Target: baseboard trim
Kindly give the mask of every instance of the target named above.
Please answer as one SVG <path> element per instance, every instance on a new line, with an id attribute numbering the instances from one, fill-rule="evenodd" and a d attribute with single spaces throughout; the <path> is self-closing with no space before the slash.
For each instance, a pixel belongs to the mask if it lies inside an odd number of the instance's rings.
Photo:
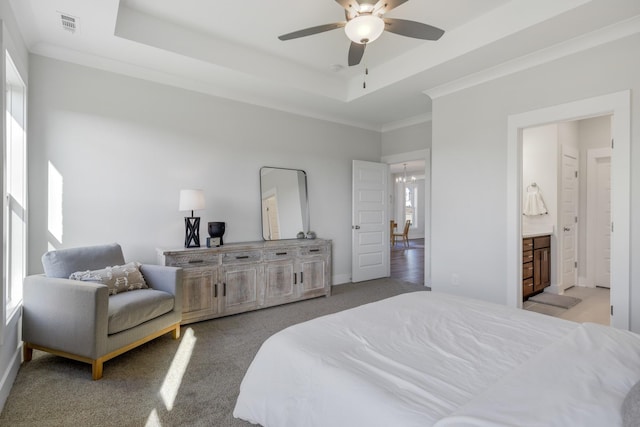
<path id="1" fill-rule="evenodd" d="M 9 395 L 18 373 L 21 363 L 21 345 L 18 345 L 10 358 L 10 362 L 6 368 L 5 372 L 4 372 L 0 381 L 0 413 L 4 408 L 4 406 Z"/>
<path id="2" fill-rule="evenodd" d="M 339 285 L 349 283 L 351 282 L 351 278 L 349 274 L 340 274 L 338 275 L 334 275 L 333 278 L 333 285 Z"/>

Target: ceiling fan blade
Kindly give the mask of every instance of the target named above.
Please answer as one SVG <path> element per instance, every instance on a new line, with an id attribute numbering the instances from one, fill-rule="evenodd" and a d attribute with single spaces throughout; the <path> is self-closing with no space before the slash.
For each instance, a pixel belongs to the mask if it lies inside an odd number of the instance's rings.
<path id="1" fill-rule="evenodd" d="M 348 65 L 351 66 L 358 65 L 362 58 L 365 50 L 366 44 L 360 44 L 352 42 L 349 49 L 348 58 Z"/>
<path id="2" fill-rule="evenodd" d="M 346 24 L 346 22 L 336 22 L 338 23 L 327 24 L 308 28 L 290 33 L 282 35 L 278 37 L 280 40 L 284 41 L 307 36 L 316 34 L 344 27 Z"/>
<path id="3" fill-rule="evenodd" d="M 355 0 L 334 0 L 343 7 L 348 12 L 353 12 L 354 14 L 358 12 L 359 10 L 359 3 Z"/>
<path id="4" fill-rule="evenodd" d="M 400 19 L 388 18 L 384 18 L 385 24 L 385 30 L 397 34 L 409 37 L 426 40 L 437 40 L 444 34 L 444 30 L 438 28 L 433 26 L 413 21 Z"/>
<path id="5" fill-rule="evenodd" d="M 401 5 L 409 0 L 379 0 L 375 8 L 375 13 L 379 15 L 384 14 Z"/>

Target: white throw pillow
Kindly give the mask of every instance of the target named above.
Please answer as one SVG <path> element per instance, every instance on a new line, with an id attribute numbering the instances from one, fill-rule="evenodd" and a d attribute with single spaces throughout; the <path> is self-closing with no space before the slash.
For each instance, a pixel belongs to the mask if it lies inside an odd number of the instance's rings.
<path id="1" fill-rule="evenodd" d="M 124 265 L 107 267 L 103 269 L 90 271 L 91 270 L 74 272 L 69 277 L 69 279 L 104 284 L 108 286 L 109 290 L 109 296 L 128 291 L 148 288 L 143 276 L 139 269 L 141 264 L 137 262 L 131 262 Z"/>

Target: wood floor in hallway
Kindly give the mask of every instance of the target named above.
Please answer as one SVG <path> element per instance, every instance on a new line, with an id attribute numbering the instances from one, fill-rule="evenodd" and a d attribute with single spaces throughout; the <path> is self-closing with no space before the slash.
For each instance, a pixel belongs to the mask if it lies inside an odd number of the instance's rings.
<path id="1" fill-rule="evenodd" d="M 424 243 L 424 239 L 411 239 L 409 242 L 409 247 L 405 246 L 401 241 L 391 246 L 390 265 L 390 277 L 393 278 L 419 284 L 424 284 L 424 258 L 425 254 Z"/>

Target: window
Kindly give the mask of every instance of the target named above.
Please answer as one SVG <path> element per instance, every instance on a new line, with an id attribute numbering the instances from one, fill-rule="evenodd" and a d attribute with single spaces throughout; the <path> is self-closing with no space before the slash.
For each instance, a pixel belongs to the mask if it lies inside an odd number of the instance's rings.
<path id="1" fill-rule="evenodd" d="M 404 213 L 405 221 L 407 220 L 411 221 L 411 227 L 418 227 L 417 193 L 417 186 L 414 184 L 407 184 L 405 187 L 405 196 Z"/>
<path id="2" fill-rule="evenodd" d="M 7 52 L 6 57 L 6 94 L 5 102 L 6 112 L 4 150 L 4 180 L 5 184 L 4 205 L 4 251 L 5 256 L 4 297 L 7 319 L 11 316 L 20 305 L 22 298 L 22 281 L 26 274 L 27 210 L 26 136 L 26 88 L 11 58 Z"/>

